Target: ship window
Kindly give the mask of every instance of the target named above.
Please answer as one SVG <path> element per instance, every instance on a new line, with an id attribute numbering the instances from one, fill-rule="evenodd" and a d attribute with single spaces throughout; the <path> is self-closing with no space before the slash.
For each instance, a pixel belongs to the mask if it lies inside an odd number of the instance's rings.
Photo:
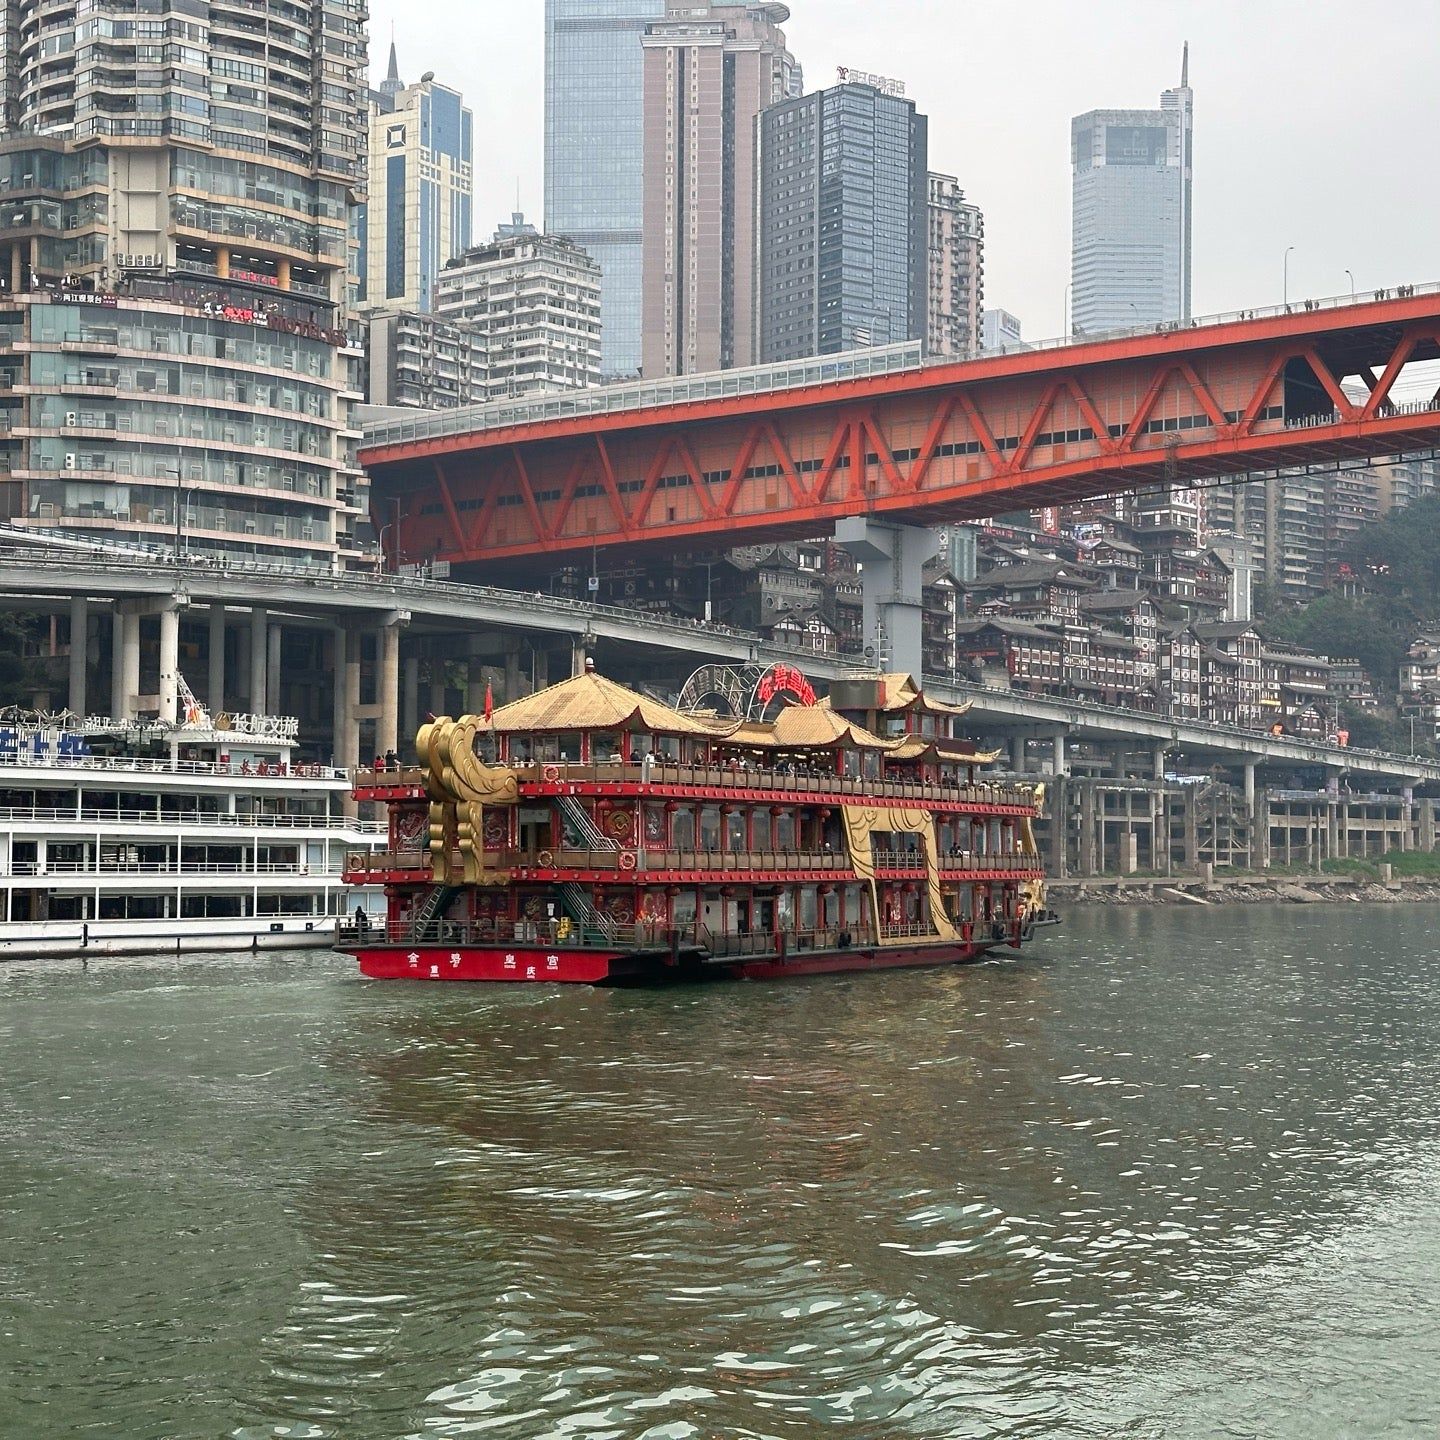
<path id="1" fill-rule="evenodd" d="M 775 818 L 775 835 L 773 848 L 780 850 L 793 850 L 795 846 L 795 820 L 792 814 L 786 813 Z"/>
<path id="2" fill-rule="evenodd" d="M 680 808 L 674 814 L 672 824 L 672 848 L 683 850 L 695 848 L 695 816 L 693 810 L 686 808 Z"/>
<path id="3" fill-rule="evenodd" d="M 759 807 L 753 815 L 752 824 L 753 846 L 757 849 L 767 849 L 772 848 L 773 833 L 772 818 L 767 810 Z"/>
<path id="4" fill-rule="evenodd" d="M 817 900 L 816 891 L 811 887 L 806 887 L 800 891 L 800 906 L 799 929 L 804 930 L 814 930 L 817 926 Z"/>
<path id="5" fill-rule="evenodd" d="M 745 816 L 741 813 L 732 813 L 727 820 L 727 848 L 733 852 L 743 851 L 746 845 L 745 828 Z"/>
<path id="6" fill-rule="evenodd" d="M 589 737 L 591 763 L 601 763 L 619 759 L 621 755 L 621 736 L 613 732 L 594 732 Z"/>
<path id="7" fill-rule="evenodd" d="M 581 735 L 577 732 L 564 732 L 557 737 L 558 753 L 556 757 L 559 761 L 569 763 L 578 763 L 581 758 Z"/>
<path id="8" fill-rule="evenodd" d="M 696 896 L 694 890 L 683 890 L 673 898 L 670 922 L 677 928 L 684 929 L 694 925 L 696 917 Z"/>
<path id="9" fill-rule="evenodd" d="M 720 848 L 720 815 L 718 807 L 712 806 L 701 807 L 699 819 L 700 849 L 713 850 Z"/>

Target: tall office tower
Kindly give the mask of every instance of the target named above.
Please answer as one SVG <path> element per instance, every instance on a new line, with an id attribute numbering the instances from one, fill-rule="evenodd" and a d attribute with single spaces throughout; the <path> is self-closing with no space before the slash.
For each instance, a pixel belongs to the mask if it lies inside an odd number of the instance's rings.
<path id="1" fill-rule="evenodd" d="M 979 207 L 966 201 L 955 177 L 933 173 L 929 177 L 929 259 L 927 347 L 929 355 L 967 358 L 978 354 L 982 346 L 984 311 L 984 217 Z"/>
<path id="2" fill-rule="evenodd" d="M 647 22 L 663 18 L 666 0 L 545 0 L 545 225 L 549 233 L 571 240 L 594 257 L 602 272 L 602 369 L 606 379 L 638 376 L 641 366 L 643 224 L 643 55 L 641 40 Z"/>
<path id="3" fill-rule="evenodd" d="M 668 0 L 664 18 L 647 25 L 644 37 L 643 372 L 647 377 L 700 373 L 753 363 L 758 348 L 754 330 L 756 183 L 756 119 L 764 109 L 795 94 L 799 75 L 779 26 L 790 17 L 788 7 L 773 0 L 739 0 L 735 3 Z"/>
<path id="4" fill-rule="evenodd" d="M 408 88 L 401 83 L 393 44 L 386 81 L 371 95 L 369 117 L 369 191 L 362 237 L 359 301 L 371 308 L 430 311 L 433 307 L 435 279 L 443 263 L 471 245 L 473 120 L 458 91 L 437 83 L 430 72 Z"/>
<path id="5" fill-rule="evenodd" d="M 436 313 L 442 320 L 467 326 L 482 336 L 486 370 L 485 398 L 495 400 L 598 385 L 601 365 L 601 274 L 592 258 L 568 240 L 539 233 L 517 214 L 487 245 L 475 247 L 448 263 L 438 279 Z"/>
<path id="6" fill-rule="evenodd" d="M 328 566 L 358 556 L 372 537 L 350 415 L 362 357 L 346 330 L 351 209 L 364 187 L 366 40 L 363 5 L 348 0 L 149 0 L 138 20 L 135 0 L 36 0 L 5 8 L 7 56 L 18 34 L 18 69 L 10 66 L 13 125 L 0 136 L 0 182 L 7 218 L 0 244 L 0 374 L 0 514 L 19 524 Z"/>
<path id="7" fill-rule="evenodd" d="M 1006 309 L 992 307 L 984 310 L 982 320 L 981 345 L 982 351 L 1010 350 L 1022 348 L 1022 321 Z"/>
<path id="8" fill-rule="evenodd" d="M 848 83 L 767 108 L 759 117 L 757 169 L 759 178 L 757 332 L 761 362 L 780 361 L 927 336 L 928 230 L 927 121 L 909 100 L 866 83 Z"/>
<path id="9" fill-rule="evenodd" d="M 1188 85 L 1188 45 L 1179 87 L 1163 92 L 1160 109 L 1091 111 L 1072 120 L 1072 332 L 1090 334 L 1116 329 L 1189 320 L 1191 313 L 1191 202 L 1193 159 L 1193 93 Z"/>

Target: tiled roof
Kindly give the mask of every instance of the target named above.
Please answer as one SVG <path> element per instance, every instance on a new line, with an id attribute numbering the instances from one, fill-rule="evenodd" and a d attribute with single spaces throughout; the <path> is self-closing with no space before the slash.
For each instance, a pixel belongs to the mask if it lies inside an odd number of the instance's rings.
<path id="1" fill-rule="evenodd" d="M 596 731 L 630 729 L 660 734 L 714 738 L 728 733 L 730 725 L 689 716 L 592 672 L 572 678 L 496 709 L 488 725 L 479 727 L 497 733 L 530 733 L 564 731 Z"/>

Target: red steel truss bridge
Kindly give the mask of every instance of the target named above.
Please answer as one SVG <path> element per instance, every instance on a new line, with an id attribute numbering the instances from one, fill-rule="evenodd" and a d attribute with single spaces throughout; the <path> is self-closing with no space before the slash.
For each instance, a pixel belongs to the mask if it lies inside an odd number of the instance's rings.
<path id="1" fill-rule="evenodd" d="M 1440 356 L 1440 286 L 1416 286 L 1343 301 L 1302 301 L 1282 309 L 953 362 L 924 362 L 916 345 L 781 365 L 506 402 L 386 424 L 369 435 L 361 458 L 374 479 L 376 523 L 388 527 L 395 558 L 493 566 L 554 556 L 558 563 L 605 546 L 608 560 L 661 549 L 701 549 L 828 534 L 840 520 L 857 517 L 883 525 L 924 526 L 1245 472 L 1373 458 L 1440 446 L 1440 395 L 1413 387 L 1417 367 Z"/>

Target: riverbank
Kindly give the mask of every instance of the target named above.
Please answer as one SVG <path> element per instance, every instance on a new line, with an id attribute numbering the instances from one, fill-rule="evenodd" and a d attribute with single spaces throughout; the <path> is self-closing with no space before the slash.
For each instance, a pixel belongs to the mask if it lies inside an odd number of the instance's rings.
<path id="1" fill-rule="evenodd" d="M 1440 903 L 1440 883 L 1432 879 L 1401 878 L 1383 881 L 1368 877 L 1269 875 L 1255 873 L 1206 879 L 1195 877 L 1153 878 L 1134 877 L 1052 881 L 1049 886 L 1051 897 L 1059 908 L 1076 905 L 1190 905 L 1358 903 Z"/>

